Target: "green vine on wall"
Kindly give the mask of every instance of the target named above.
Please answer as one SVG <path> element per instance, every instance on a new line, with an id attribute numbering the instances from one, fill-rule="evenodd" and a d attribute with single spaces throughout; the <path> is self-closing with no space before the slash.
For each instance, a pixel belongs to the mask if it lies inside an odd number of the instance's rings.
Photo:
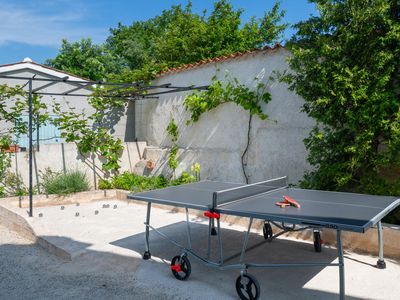
<path id="1" fill-rule="evenodd" d="M 178 127 L 173 117 L 171 117 L 171 119 L 168 125 L 166 130 L 171 139 L 172 145 L 169 155 L 168 160 L 168 166 L 172 169 L 174 178 L 176 178 L 176 172 L 175 174 L 176 169 L 178 166 L 177 155 L 178 151 L 178 147 L 177 142 L 179 135 Z"/>
<path id="2" fill-rule="evenodd" d="M 249 112 L 249 116 L 246 146 L 241 156 L 242 170 L 247 184 L 249 181 L 249 176 L 246 171 L 247 159 L 248 151 L 250 143 L 251 131 L 251 127 L 253 116 L 258 116 L 261 120 L 265 120 L 269 117 L 263 110 L 261 106 L 262 103 L 268 104 L 271 100 L 271 96 L 269 92 L 266 91 L 266 85 L 255 78 L 257 82 L 254 90 L 250 89 L 247 85 L 240 83 L 238 79 L 226 76 L 226 81 L 224 82 L 218 81 L 215 75 L 212 79 L 212 83 L 206 91 L 196 91 L 184 99 L 184 107 L 190 114 L 190 120 L 187 121 L 187 124 L 197 122 L 204 113 L 212 110 L 224 103 L 234 103 L 240 106 L 245 110 Z"/>
<path id="3" fill-rule="evenodd" d="M 267 103 L 272 99 L 269 93 L 265 91 L 265 84 L 260 82 L 256 84 L 256 89 L 252 90 L 247 86 L 239 82 L 237 78 L 231 78 L 226 76 L 227 82 L 222 82 L 216 79 L 216 75 L 212 79 L 212 83 L 206 91 L 196 91 L 184 99 L 184 107 L 191 115 L 191 119 L 186 123 L 197 122 L 202 114 L 215 108 L 224 103 L 234 103 L 240 106 L 244 109 L 250 112 L 251 115 L 255 115 L 264 120 L 269 117 L 263 112 L 261 105 L 262 102 Z"/>

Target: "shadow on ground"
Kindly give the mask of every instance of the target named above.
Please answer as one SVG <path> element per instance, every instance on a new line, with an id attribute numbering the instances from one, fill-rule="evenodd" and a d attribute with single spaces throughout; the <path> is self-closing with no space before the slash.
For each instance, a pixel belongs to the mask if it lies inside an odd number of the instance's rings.
<path id="1" fill-rule="evenodd" d="M 5 242 L 3 237 L 0 241 L 0 299 L 113 299 L 184 299 L 176 296 L 170 291 L 154 289 L 140 283 L 136 275 L 137 266 L 141 259 L 111 253 L 87 250 L 85 254 L 71 261 L 61 259 L 48 253 L 36 244 L 22 243 L 18 240 Z M 59 238 L 68 243 L 68 237 L 47 237 L 54 239 Z M 79 248 L 89 247 L 91 245 L 82 243 Z M 78 245 L 78 241 L 70 240 L 70 242 Z"/>
<path id="2" fill-rule="evenodd" d="M 338 294 L 305 288 L 304 286 L 325 268 L 322 267 L 302 268 L 249 269 L 249 273 L 255 275 L 261 285 L 261 299 L 338 299 Z M 262 245 L 247 252 L 245 261 L 250 263 L 285 263 L 322 262 L 329 263 L 334 261 L 337 257 L 336 249 L 324 248 L 322 253 L 316 253 L 312 244 L 296 241 L 277 239 L 272 242 L 266 242 L 261 235 L 252 233 L 249 240 L 249 247 L 262 243 Z M 201 285 L 203 290 L 215 289 L 233 299 L 237 297 L 234 284 L 240 270 L 228 270 L 222 271 L 206 266 L 194 257 L 189 255 L 192 266 L 192 274 L 188 281 L 184 282 L 175 281 L 177 286 L 186 285 L 188 289 L 195 289 L 193 283 Z M 159 270 L 162 274 L 158 276 L 173 278 L 168 266 L 171 258 L 182 253 L 180 249 L 152 230 L 150 236 L 150 248 L 153 258 L 160 258 L 166 265 Z M 244 233 L 233 229 L 224 228 L 221 235 L 224 257 L 229 257 L 241 251 Z M 207 250 L 207 238 L 208 226 L 198 223 L 195 218 L 191 224 L 192 242 L 192 248 L 204 257 Z M 158 228 L 163 234 L 167 235 L 182 245 L 187 245 L 187 227 L 186 222 L 181 222 Z M 112 245 L 132 250 L 139 253 L 144 253 L 144 232 L 111 242 Z M 211 257 L 217 261 L 217 239 L 215 235 L 212 239 L 213 244 Z M 151 270 L 153 261 L 146 262 Z M 239 258 L 237 257 L 228 263 L 238 262 Z M 363 299 L 349 296 L 345 299 Z M 339 288 L 339 282 L 337 278 L 337 291 Z M 337 267 L 328 267 L 338 269 Z"/>

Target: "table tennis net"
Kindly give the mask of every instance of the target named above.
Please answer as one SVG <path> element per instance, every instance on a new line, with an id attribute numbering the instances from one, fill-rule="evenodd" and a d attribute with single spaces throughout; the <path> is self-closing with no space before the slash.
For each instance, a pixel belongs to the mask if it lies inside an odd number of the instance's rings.
<path id="1" fill-rule="evenodd" d="M 278 178 L 256 183 L 234 188 L 221 191 L 217 191 L 213 193 L 213 206 L 216 207 L 228 203 L 241 199 L 247 198 L 252 196 L 268 192 L 287 187 L 287 177 Z"/>

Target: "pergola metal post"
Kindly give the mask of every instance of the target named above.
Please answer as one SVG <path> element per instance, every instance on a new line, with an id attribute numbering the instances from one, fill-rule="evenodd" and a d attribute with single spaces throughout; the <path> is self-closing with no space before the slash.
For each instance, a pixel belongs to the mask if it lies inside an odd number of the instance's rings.
<path id="1" fill-rule="evenodd" d="M 29 95 L 28 99 L 29 103 L 29 152 L 29 217 L 33 217 L 33 136 L 32 138 L 33 132 L 33 122 L 32 109 L 33 111 L 32 104 L 33 97 L 32 94 L 32 79 L 30 79 L 29 82 Z"/>
<path id="2" fill-rule="evenodd" d="M 40 95 L 78 97 L 90 97 L 90 94 L 82 93 L 73 93 L 80 90 L 94 91 L 93 87 L 97 85 L 110 87 L 112 88 L 99 97 L 108 98 L 118 98 L 127 101 L 133 101 L 141 99 L 153 99 L 158 98 L 158 95 L 196 90 L 206 90 L 209 86 L 182 86 L 184 87 L 172 86 L 170 83 L 157 85 L 151 85 L 144 82 L 128 83 L 116 83 L 99 81 L 79 80 L 70 80 L 68 76 L 60 78 L 40 78 L 23 76 L 3 75 L 0 74 L 0 79 L 19 80 L 27 81 L 19 89 L 21 90 L 28 85 L 29 121 L 29 131 L 28 129 L 29 140 L 29 217 L 33 217 L 33 129 L 33 95 Z M 42 90 L 61 83 L 65 83 L 76 86 L 64 92 L 46 92 Z M 39 150 L 39 124 L 37 124 L 37 150 Z M 33 89 L 33 81 L 43 84 Z M 166 91 L 160 91 L 152 93 L 147 92 L 151 90 L 158 90 L 160 89 L 166 89 Z"/>

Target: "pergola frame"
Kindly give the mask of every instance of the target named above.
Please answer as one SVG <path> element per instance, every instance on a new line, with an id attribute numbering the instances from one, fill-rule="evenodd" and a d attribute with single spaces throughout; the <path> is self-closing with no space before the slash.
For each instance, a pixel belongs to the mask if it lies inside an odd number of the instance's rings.
<path id="1" fill-rule="evenodd" d="M 29 149 L 29 217 L 33 217 L 33 130 L 32 101 L 34 95 L 38 95 L 78 97 L 90 97 L 90 94 L 79 94 L 78 91 L 83 90 L 90 90 L 94 85 L 114 87 L 104 93 L 106 94 L 99 96 L 105 98 L 117 98 L 129 101 L 133 101 L 141 99 L 158 98 L 158 95 L 195 90 L 206 90 L 209 86 L 172 86 L 172 84 L 151 85 L 143 82 L 125 83 L 116 83 L 101 81 L 70 80 L 68 75 L 62 78 L 36 78 L 36 74 L 31 77 L 8 75 L 0 75 L 0 79 L 16 80 L 27 81 L 21 86 L 21 90 L 28 85 L 28 105 L 29 123 L 28 127 Z M 43 92 L 44 89 L 54 86 L 61 83 L 66 83 L 77 86 L 62 93 L 48 92 Z M 44 83 L 40 87 L 33 88 L 33 81 Z M 164 89 L 166 90 L 148 93 L 149 90 Z M 122 92 L 118 91 L 125 90 Z"/>

